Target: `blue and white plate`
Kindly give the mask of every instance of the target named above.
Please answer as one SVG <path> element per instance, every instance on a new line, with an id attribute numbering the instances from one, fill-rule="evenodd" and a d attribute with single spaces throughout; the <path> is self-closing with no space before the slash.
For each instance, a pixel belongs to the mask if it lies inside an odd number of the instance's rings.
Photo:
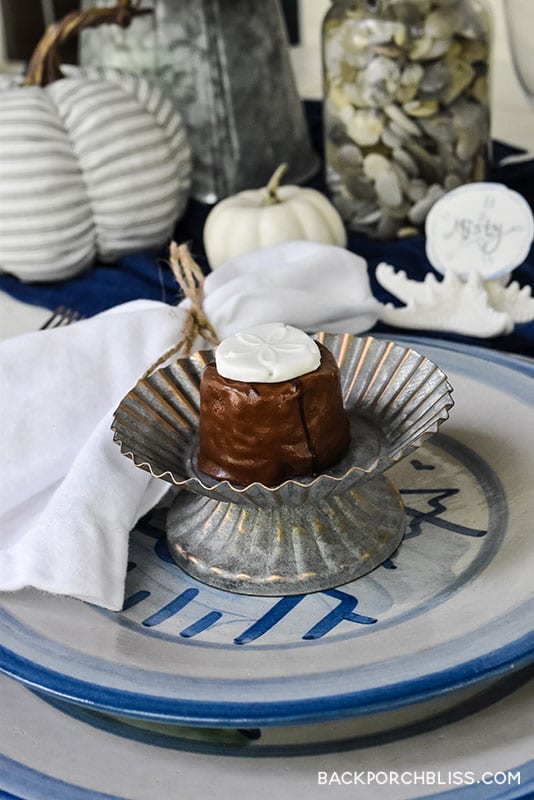
<path id="1" fill-rule="evenodd" d="M 206 731 L 198 728 L 185 731 L 169 726 L 148 725 L 136 720 L 117 720 L 91 710 L 35 694 L 19 683 L 0 675 L 0 798 L 33 800 L 193 800 L 216 797 L 225 800 L 248 800 L 252 797 L 303 800 L 356 797 L 383 800 L 492 800 L 530 799 L 534 790 L 533 736 L 531 722 L 534 712 L 534 681 L 509 693 L 509 688 L 497 687 L 475 702 L 440 719 L 441 725 L 410 725 L 380 736 L 365 734 L 367 719 L 361 718 L 345 725 L 345 739 L 338 740 L 338 723 L 324 723 L 324 737 L 333 740 L 330 746 L 302 743 L 300 747 L 286 747 L 282 728 L 247 731 Z M 271 743 L 261 746 L 265 734 Z"/>
<path id="2" fill-rule="evenodd" d="M 454 388 L 455 406 L 443 432 L 387 473 L 404 497 L 409 525 L 408 535 L 392 558 L 369 575 L 338 589 L 282 599 L 238 596 L 201 585 L 180 571 L 169 558 L 162 530 L 163 512 L 157 511 L 141 523 L 132 538 L 125 610 L 114 614 L 74 600 L 43 595 L 31 590 L 0 596 L 0 669 L 50 696 L 119 715 L 183 725 L 241 728 L 319 723 L 393 711 L 474 687 L 530 663 L 534 654 L 532 577 L 529 561 L 534 500 L 531 477 L 534 436 L 531 406 L 534 370 L 528 362 L 472 348 L 419 340 L 412 344 L 444 370 Z"/>

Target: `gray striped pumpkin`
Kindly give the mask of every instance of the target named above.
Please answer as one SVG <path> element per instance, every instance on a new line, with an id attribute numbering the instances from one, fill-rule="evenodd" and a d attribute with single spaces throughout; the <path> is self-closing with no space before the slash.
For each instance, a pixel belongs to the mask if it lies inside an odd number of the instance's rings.
<path id="1" fill-rule="evenodd" d="M 171 237 L 175 223 L 185 209 L 191 182 L 191 155 L 182 118 L 159 90 L 142 78 L 110 69 L 87 68 L 70 72 L 67 77 L 53 82 L 44 88 L 11 84 L 0 89 L 0 271 L 8 272 L 25 281 L 59 280 L 76 274 L 91 265 L 96 258 L 109 262 L 126 253 L 163 244 Z"/>

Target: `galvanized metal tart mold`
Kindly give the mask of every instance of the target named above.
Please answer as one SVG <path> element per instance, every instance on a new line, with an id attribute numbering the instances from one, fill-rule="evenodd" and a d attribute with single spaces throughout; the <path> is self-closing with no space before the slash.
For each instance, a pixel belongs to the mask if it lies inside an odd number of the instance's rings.
<path id="1" fill-rule="evenodd" d="M 114 439 L 136 466 L 187 491 L 178 494 L 168 514 L 167 535 L 171 554 L 181 568 L 204 583 L 235 592 L 259 595 L 289 595 L 330 588 L 350 581 L 374 569 L 396 550 L 404 534 L 405 520 L 399 493 L 380 473 L 422 444 L 447 418 L 453 402 L 448 378 L 433 362 L 410 348 L 380 339 L 320 333 L 315 337 L 329 348 L 339 364 L 342 391 L 352 430 L 351 450 L 338 464 L 315 478 L 291 479 L 274 488 L 255 483 L 245 487 L 214 480 L 200 472 L 195 462 L 198 438 L 200 378 L 215 353 L 210 349 L 179 360 L 138 382 L 120 403 L 113 420 Z"/>

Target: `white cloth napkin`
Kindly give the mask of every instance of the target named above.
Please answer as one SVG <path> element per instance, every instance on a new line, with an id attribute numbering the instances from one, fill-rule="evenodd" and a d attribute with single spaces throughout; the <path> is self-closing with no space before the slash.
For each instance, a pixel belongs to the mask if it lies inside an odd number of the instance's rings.
<path id="1" fill-rule="evenodd" d="M 0 344 L 0 411 L 4 473 L 0 490 L 0 591 L 11 591 L 30 586 L 53 593 L 75 597 L 117 611 L 123 605 L 129 533 L 135 524 L 165 493 L 169 485 L 134 467 L 113 442 L 110 426 L 114 409 L 143 372 L 180 337 L 187 303 L 173 308 L 163 303 L 142 300 L 128 303 L 74 325 L 20 335 Z M 295 241 L 233 259 L 206 278 L 205 309 L 220 338 L 251 325 L 279 320 L 311 331 L 318 330 L 362 332 L 375 323 L 377 304 L 371 294 L 364 260 L 338 247 Z"/>

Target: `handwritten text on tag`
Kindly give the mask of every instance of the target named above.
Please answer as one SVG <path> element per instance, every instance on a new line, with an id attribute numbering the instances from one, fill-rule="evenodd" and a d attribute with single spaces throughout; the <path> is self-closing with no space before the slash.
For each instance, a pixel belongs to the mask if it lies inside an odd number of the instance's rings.
<path id="1" fill-rule="evenodd" d="M 427 255 L 434 268 L 443 274 L 451 270 L 464 279 L 475 272 L 484 280 L 490 280 L 504 276 L 523 263 L 527 256 L 534 237 L 534 219 L 529 206 L 522 196 L 497 183 L 474 183 L 459 188 L 443 196 L 431 209 L 426 221 Z"/>

